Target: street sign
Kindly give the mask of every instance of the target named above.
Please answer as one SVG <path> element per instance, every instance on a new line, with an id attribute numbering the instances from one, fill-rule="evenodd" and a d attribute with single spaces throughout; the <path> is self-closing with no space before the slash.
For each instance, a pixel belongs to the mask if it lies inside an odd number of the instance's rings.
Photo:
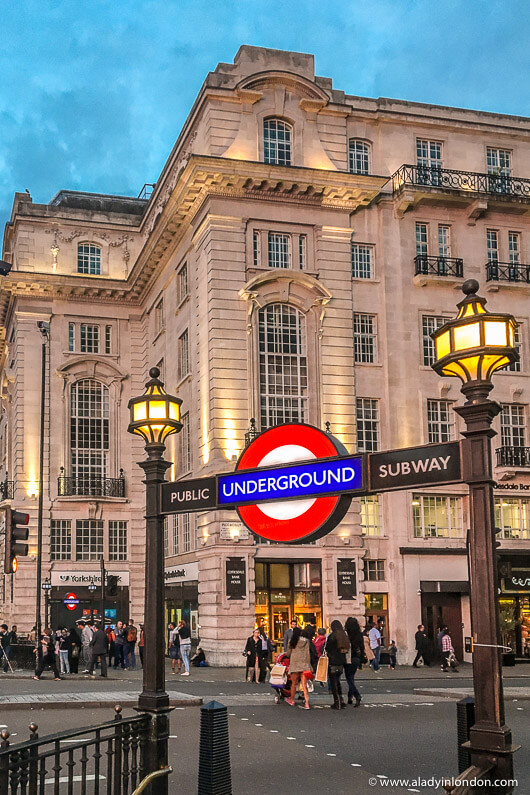
<path id="1" fill-rule="evenodd" d="M 369 491 L 374 492 L 413 488 L 418 486 L 451 484 L 461 482 L 462 476 L 460 442 L 456 441 L 440 444 L 435 444 L 387 451 L 369 454 L 368 459 L 368 469 Z"/>
<path id="2" fill-rule="evenodd" d="M 350 559 L 340 559 L 337 563 L 338 598 L 344 600 L 352 600 L 357 596 L 356 577 L 356 564 L 354 560 Z"/>
<path id="3" fill-rule="evenodd" d="M 226 594 L 228 599 L 233 600 L 241 600 L 246 598 L 246 562 L 244 558 L 238 557 L 231 557 L 226 559 Z"/>
<path id="4" fill-rule="evenodd" d="M 170 514 L 182 512 L 197 511 L 212 509 L 217 507 L 217 478 L 214 476 L 173 482 L 163 483 L 161 489 L 161 512 Z"/>
<path id="5" fill-rule="evenodd" d="M 71 611 L 75 610 L 79 603 L 79 599 L 77 598 L 75 593 L 71 592 L 66 595 L 64 601 L 64 605 L 65 603 L 67 609 Z"/>

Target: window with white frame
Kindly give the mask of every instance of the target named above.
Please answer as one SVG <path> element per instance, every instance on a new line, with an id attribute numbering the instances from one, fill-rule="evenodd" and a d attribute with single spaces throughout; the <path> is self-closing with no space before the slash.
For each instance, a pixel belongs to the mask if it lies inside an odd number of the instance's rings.
<path id="1" fill-rule="evenodd" d="M 354 174 L 367 175 L 370 173 L 370 145 L 364 141 L 356 139 L 350 139 L 349 144 L 349 171 Z"/>
<path id="2" fill-rule="evenodd" d="M 51 520 L 50 529 L 50 560 L 60 560 L 71 559 L 72 549 L 71 526 L 71 520 Z"/>
<path id="3" fill-rule="evenodd" d="M 432 169 L 441 169 L 442 165 L 442 142 L 434 141 L 423 139 L 417 139 L 416 143 L 417 159 L 417 165 Z"/>
<path id="4" fill-rule="evenodd" d="M 165 364 L 164 357 L 157 362 L 156 366 L 160 373 L 159 378 L 163 383 L 165 380 Z"/>
<path id="5" fill-rule="evenodd" d="M 416 222 L 415 229 L 416 227 L 416 256 L 425 257 L 428 255 L 428 224 L 420 222 Z"/>
<path id="6" fill-rule="evenodd" d="M 68 327 L 68 349 L 71 353 L 75 351 L 75 325 L 73 322 L 69 322 Z"/>
<path id="7" fill-rule="evenodd" d="M 104 554 L 104 525 L 103 520 L 87 519 L 85 520 L 76 520 L 76 560 L 97 560 Z"/>
<path id="8" fill-rule="evenodd" d="M 514 372 L 521 372 L 522 368 L 522 341 L 521 328 L 520 323 L 514 331 L 514 345 L 515 349 L 519 355 L 519 360 L 512 363 L 505 368 L 503 368 L 507 371 Z"/>
<path id="9" fill-rule="evenodd" d="M 165 516 L 163 520 L 163 539 L 164 555 L 165 557 L 169 556 L 170 552 L 169 547 L 169 516 Z"/>
<path id="10" fill-rule="evenodd" d="M 526 438 L 525 423 L 525 406 L 518 404 L 503 404 L 500 415 L 501 425 L 501 447 L 524 447 Z"/>
<path id="11" fill-rule="evenodd" d="M 307 267 L 307 235 L 302 234 L 298 236 L 298 243 L 299 265 L 300 269 L 303 270 Z"/>
<path id="12" fill-rule="evenodd" d="M 294 422 L 305 422 L 307 415 L 307 399 L 308 385 L 305 319 L 302 313 L 294 307 L 285 304 L 275 303 L 259 309 L 259 358 L 260 414 L 261 430 L 283 423 Z"/>
<path id="13" fill-rule="evenodd" d="M 487 258 L 489 262 L 497 262 L 499 259 L 499 246 L 498 231 L 493 229 L 487 229 L 486 233 L 487 251 Z"/>
<path id="14" fill-rule="evenodd" d="M 71 388 L 70 413 L 70 441 L 71 475 L 77 481 L 76 486 L 79 494 L 101 494 L 101 480 L 106 476 L 109 445 L 109 390 L 105 385 L 93 379 L 85 379 L 74 383 Z"/>
<path id="15" fill-rule="evenodd" d="M 368 581 L 383 581 L 386 579 L 385 572 L 385 559 L 364 559 L 364 578 Z"/>
<path id="16" fill-rule="evenodd" d="M 179 554 L 180 550 L 179 545 L 179 514 L 174 514 L 168 517 L 171 523 L 172 550 L 172 554 L 175 555 Z"/>
<path id="17" fill-rule="evenodd" d="M 519 264 L 520 260 L 520 233 L 515 231 L 508 231 L 508 255 L 510 264 Z"/>
<path id="18" fill-rule="evenodd" d="M 99 326 L 95 325 L 82 323 L 80 326 L 80 353 L 99 353 Z"/>
<path id="19" fill-rule="evenodd" d="M 454 439 L 454 413 L 452 407 L 452 402 L 447 400 L 427 399 L 427 406 L 428 443 L 444 443 Z"/>
<path id="20" fill-rule="evenodd" d="M 257 268 L 261 266 L 261 233 L 257 230 L 253 230 L 253 266 Z"/>
<path id="21" fill-rule="evenodd" d="M 186 262 L 180 268 L 177 273 L 176 281 L 177 283 L 177 305 L 180 305 L 184 299 L 188 296 L 188 267 Z"/>
<path id="22" fill-rule="evenodd" d="M 431 366 L 436 360 L 436 355 L 434 342 L 430 335 L 436 330 L 445 324 L 448 320 L 442 316 L 424 315 L 422 317 L 422 342 L 423 364 L 425 366 Z"/>
<path id="23" fill-rule="evenodd" d="M 292 126 L 283 120 L 275 118 L 269 118 L 264 120 L 263 133 L 264 157 L 264 162 L 271 164 L 288 166 L 292 165 Z"/>
<path id="24" fill-rule="evenodd" d="M 449 258 L 451 257 L 451 241 L 450 237 L 451 227 L 448 225 L 438 225 L 438 253 L 440 257 Z"/>
<path id="25" fill-rule="evenodd" d="M 78 245 L 77 254 L 77 269 L 79 273 L 93 275 L 101 275 L 101 248 L 95 244 L 87 243 L 82 243 Z"/>
<path id="26" fill-rule="evenodd" d="M 182 552 L 185 553 L 191 551 L 191 522 L 189 513 L 181 513 L 182 529 Z"/>
<path id="27" fill-rule="evenodd" d="M 495 147 L 487 147 L 487 172 L 491 175 L 498 175 L 509 176 L 511 173 L 511 151 Z"/>
<path id="28" fill-rule="evenodd" d="M 154 313 L 155 329 L 155 333 L 159 333 L 164 327 L 164 301 L 162 297 L 158 302 L 155 307 Z"/>
<path id="29" fill-rule="evenodd" d="M 111 354 L 112 350 L 112 327 L 109 325 L 105 325 L 105 354 Z"/>
<path id="30" fill-rule="evenodd" d="M 181 416 L 182 429 L 178 435 L 179 449 L 179 456 L 180 470 L 181 474 L 185 474 L 191 470 L 191 451 L 190 428 L 190 421 L 189 412 Z"/>
<path id="31" fill-rule="evenodd" d="M 431 495 L 414 494 L 412 500 L 413 514 L 414 536 L 418 538 L 462 538 L 464 533 L 463 528 L 462 499 L 458 497 Z"/>
<path id="32" fill-rule="evenodd" d="M 272 232 L 268 232 L 268 265 L 272 268 L 280 268 L 284 269 L 291 268 L 291 235 L 282 233 Z"/>
<path id="33" fill-rule="evenodd" d="M 380 495 L 377 494 L 360 497 L 361 519 L 361 532 L 363 536 L 376 537 L 382 535 L 380 504 Z"/>
<path id="34" fill-rule="evenodd" d="M 354 361 L 357 363 L 377 363 L 377 320 L 375 315 L 363 313 L 354 313 L 353 317 L 354 351 Z"/>
<path id="35" fill-rule="evenodd" d="M 501 538 L 510 539 L 530 540 L 530 525 L 529 521 L 530 513 L 530 499 L 506 497 L 495 497 L 495 523 L 496 527 L 501 529 Z"/>
<path id="36" fill-rule="evenodd" d="M 371 245 L 352 243 L 351 248 L 352 278 L 363 279 L 372 279 L 374 275 L 373 270 L 374 247 Z"/>
<path id="37" fill-rule="evenodd" d="M 257 268 L 294 269 L 304 270 L 308 268 L 308 245 L 307 234 L 303 233 L 255 229 L 252 233 L 252 266 Z"/>
<path id="38" fill-rule="evenodd" d="M 112 354 L 112 325 L 106 325 L 101 326 L 97 324 L 68 322 L 68 348 L 69 352 L 100 354 Z"/>
<path id="39" fill-rule="evenodd" d="M 189 352 L 189 339 L 188 330 L 186 329 L 179 337 L 177 343 L 177 380 L 179 381 L 189 374 L 190 370 L 189 363 L 190 365 Z"/>
<path id="40" fill-rule="evenodd" d="M 379 448 L 379 419 L 378 400 L 370 398 L 356 398 L 357 445 L 358 452 L 376 452 Z"/>
<path id="41" fill-rule="evenodd" d="M 109 537 L 108 538 L 109 560 L 118 561 L 123 561 L 127 560 L 127 529 L 128 525 L 127 521 L 119 520 L 110 520 L 108 524 Z"/>

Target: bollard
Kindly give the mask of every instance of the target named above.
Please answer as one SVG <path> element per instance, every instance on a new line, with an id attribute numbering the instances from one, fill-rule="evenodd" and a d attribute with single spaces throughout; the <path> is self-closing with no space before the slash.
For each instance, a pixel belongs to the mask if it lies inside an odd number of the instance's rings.
<path id="1" fill-rule="evenodd" d="M 475 701 L 473 697 L 469 696 L 462 699 L 457 702 L 457 733 L 458 755 L 458 769 L 459 773 L 463 772 L 471 765 L 470 754 L 467 749 L 462 748 L 462 744 L 469 741 L 471 728 L 475 722 Z"/>
<path id="2" fill-rule="evenodd" d="M 232 795 L 231 774 L 227 707 L 216 701 L 212 701 L 201 708 L 200 747 L 198 788 L 198 795 Z"/>

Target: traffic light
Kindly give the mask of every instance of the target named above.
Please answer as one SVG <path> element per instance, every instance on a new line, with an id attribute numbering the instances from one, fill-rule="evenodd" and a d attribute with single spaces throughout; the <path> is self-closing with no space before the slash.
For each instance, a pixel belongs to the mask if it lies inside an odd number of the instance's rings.
<path id="1" fill-rule="evenodd" d="M 114 575 L 108 576 L 107 584 L 106 593 L 108 597 L 113 597 L 117 596 L 118 592 L 118 576 Z"/>
<path id="2" fill-rule="evenodd" d="M 17 557 L 28 556 L 28 545 L 20 542 L 27 541 L 29 534 L 29 528 L 25 526 L 29 523 L 29 514 L 12 510 L 10 507 L 6 507 L 4 516 L 5 528 L 5 546 L 4 571 L 7 575 L 17 572 Z"/>

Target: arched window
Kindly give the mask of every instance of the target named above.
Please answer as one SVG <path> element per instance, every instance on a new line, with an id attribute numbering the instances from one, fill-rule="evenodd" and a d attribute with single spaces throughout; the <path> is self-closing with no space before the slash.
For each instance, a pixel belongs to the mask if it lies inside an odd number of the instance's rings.
<path id="1" fill-rule="evenodd" d="M 307 360 L 305 318 L 299 310 L 286 304 L 277 303 L 268 305 L 259 311 L 259 327 L 260 409 L 261 430 L 283 423 L 305 421 L 307 416 Z"/>
<path id="2" fill-rule="evenodd" d="M 78 494 L 102 494 L 102 482 L 107 474 L 107 463 L 109 448 L 109 390 L 105 385 L 93 379 L 84 379 L 74 383 L 71 389 L 70 412 L 70 428 L 71 474 Z"/>
<path id="3" fill-rule="evenodd" d="M 368 175 L 370 172 L 370 145 L 363 141 L 356 139 L 350 139 L 349 144 L 349 169 L 351 173 L 364 175 Z"/>
<path id="4" fill-rule="evenodd" d="M 269 118 L 264 120 L 264 163 L 291 166 L 292 126 L 280 119 L 274 118 Z"/>
<path id="5" fill-rule="evenodd" d="M 101 248 L 95 244 L 89 243 L 80 243 L 78 246 L 78 272 L 84 274 L 97 275 L 101 274 Z"/>

